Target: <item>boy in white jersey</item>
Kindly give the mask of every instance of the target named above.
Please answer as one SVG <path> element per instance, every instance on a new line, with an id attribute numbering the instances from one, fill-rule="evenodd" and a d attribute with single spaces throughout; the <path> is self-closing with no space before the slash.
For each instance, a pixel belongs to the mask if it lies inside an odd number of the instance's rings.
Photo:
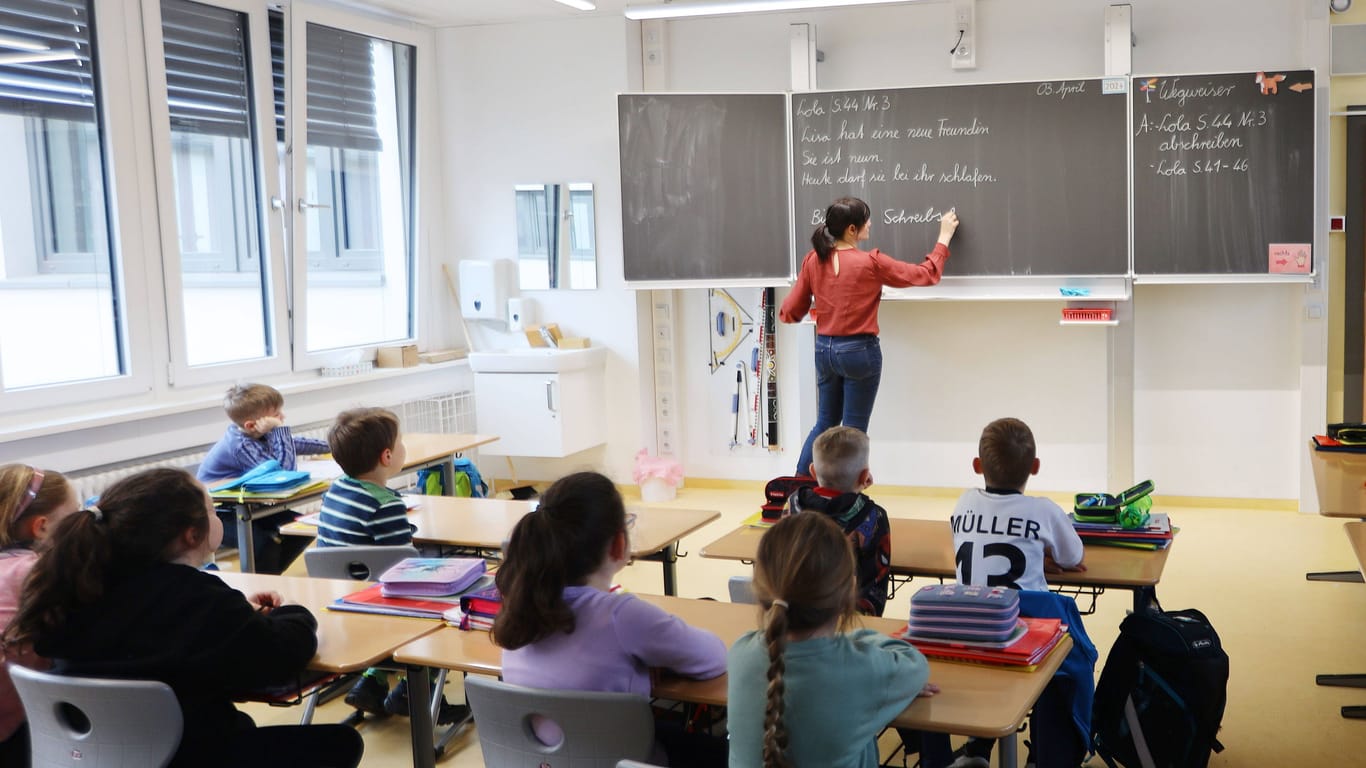
<path id="1" fill-rule="evenodd" d="M 982 431 L 977 458 L 973 460 L 973 470 L 984 476 L 985 488 L 966 490 L 957 503 L 951 517 L 958 582 L 968 585 L 1003 586 L 1019 589 L 1047 590 L 1044 573 L 1055 569 L 1084 571 L 1082 543 L 1065 512 L 1050 499 L 1023 495 L 1029 477 L 1040 470 L 1031 428 L 1017 418 L 1002 418 L 992 422 Z"/>
<path id="2" fill-rule="evenodd" d="M 1066 513 L 1050 499 L 1023 495 L 1029 476 L 1037 474 L 1040 466 L 1031 429 L 1018 418 L 1002 418 L 989 423 L 980 435 L 978 455 L 971 463 L 975 472 L 984 476 L 985 489 L 968 489 L 959 499 L 951 516 L 957 580 L 964 585 L 1001 586 L 1025 590 L 1048 590 L 1044 574 L 1062 570 L 1085 571 L 1083 545 Z M 994 740 L 970 738 L 948 768 L 988 768 Z"/>

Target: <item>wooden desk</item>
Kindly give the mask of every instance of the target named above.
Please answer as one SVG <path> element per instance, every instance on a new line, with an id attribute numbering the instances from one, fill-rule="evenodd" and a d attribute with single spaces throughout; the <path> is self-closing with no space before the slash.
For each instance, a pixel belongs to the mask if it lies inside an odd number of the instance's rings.
<path id="1" fill-rule="evenodd" d="M 1135 611 L 1141 610 L 1151 603 L 1171 548 L 1153 551 L 1104 546 L 1086 546 L 1085 554 L 1086 571 L 1045 574 L 1047 581 L 1052 585 L 1088 587 L 1102 591 L 1106 588 L 1121 588 L 1133 591 Z M 947 521 L 900 518 L 889 518 L 892 540 L 891 570 L 894 577 L 912 578 L 918 576 L 952 579 L 956 577 L 950 525 Z M 765 529 L 744 526 L 705 546 L 700 553 L 702 557 L 752 562 Z"/>
<path id="2" fill-rule="evenodd" d="M 1324 516 L 1366 519 L 1366 453 L 1323 451 L 1317 450 L 1311 439 L 1308 444 L 1313 474 L 1320 507 L 1319 514 Z"/>
<path id="3" fill-rule="evenodd" d="M 451 460 L 454 455 L 497 440 L 496 436 L 472 434 L 411 433 L 402 435 L 407 454 L 402 473 L 408 473 L 434 467 L 441 468 L 444 488 L 454 489 L 454 472 Z M 231 492 L 211 494 L 216 502 L 230 504 L 234 507 L 238 534 L 239 563 L 242 572 L 254 572 L 255 564 L 251 521 L 320 497 L 326 492 L 325 488 L 292 495 L 283 499 L 261 500 L 239 500 L 236 494 Z"/>
<path id="4" fill-rule="evenodd" d="M 278 591 L 288 603 L 296 603 L 309 609 L 318 620 L 318 652 L 308 666 L 312 669 L 339 673 L 360 671 L 389 659 L 398 647 L 441 628 L 441 622 L 425 619 L 331 611 L 325 608 L 338 598 L 364 587 L 362 583 L 348 580 L 320 579 L 262 574 L 217 572 L 224 582 L 247 595 L 264 591 Z"/>
<path id="5" fill-rule="evenodd" d="M 892 725 L 931 731 L 999 739 L 999 765 L 1015 767 L 1017 758 L 1016 730 L 1070 650 L 1071 638 L 1065 638 L 1034 672 L 1021 672 L 983 665 L 930 661 L 930 680 L 941 687 L 941 693 L 928 699 L 916 698 Z M 447 627 L 417 639 L 394 652 L 394 659 L 418 671 L 433 667 L 490 675 L 501 675 L 501 650 L 493 644 L 487 632 L 465 631 Z M 688 624 L 713 631 L 729 647 L 746 632 L 759 627 L 758 606 L 640 594 L 641 598 L 683 618 Z M 727 702 L 727 677 L 701 681 L 666 676 L 652 690 L 654 696 L 686 702 L 724 706 Z M 865 617 L 863 625 L 889 634 L 903 628 L 905 621 Z M 427 768 L 433 764 L 422 760 L 430 751 L 418 746 L 427 744 L 427 736 L 413 732 L 415 765 Z M 410 692 L 427 690 L 410 671 Z"/>
<path id="6" fill-rule="evenodd" d="M 463 497 L 423 496 L 419 506 L 409 512 L 409 519 L 416 527 L 413 542 L 472 551 L 479 556 L 490 556 L 500 552 L 516 523 L 534 507 L 531 501 L 522 501 Z M 668 508 L 631 507 L 638 517 L 630 533 L 631 556 L 638 559 L 662 562 L 664 590 L 667 595 L 676 594 L 677 541 L 720 517 L 718 511 Z M 304 524 L 291 524 L 290 534 L 299 532 Z M 302 528 L 306 535 L 313 535 L 311 527 Z"/>
<path id="7" fill-rule="evenodd" d="M 1366 572 L 1366 522 L 1349 522 L 1344 525 L 1345 530 L 1363 572 Z M 1321 685 L 1360 688 L 1366 688 L 1366 673 L 1358 674 L 1324 674 L 1316 675 L 1316 684 Z M 1342 706 L 1341 717 L 1355 719 L 1366 719 L 1366 704 L 1355 706 Z"/>

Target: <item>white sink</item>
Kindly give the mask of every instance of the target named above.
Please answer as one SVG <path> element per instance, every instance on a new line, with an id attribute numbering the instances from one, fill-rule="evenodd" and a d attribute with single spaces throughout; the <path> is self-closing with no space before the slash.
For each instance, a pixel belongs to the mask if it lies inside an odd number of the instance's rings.
<path id="1" fill-rule="evenodd" d="M 468 357 L 469 366 L 474 373 L 555 373 L 601 366 L 605 361 L 606 347 L 591 347 L 586 349 L 568 349 L 538 348 L 489 352 L 471 352 Z"/>

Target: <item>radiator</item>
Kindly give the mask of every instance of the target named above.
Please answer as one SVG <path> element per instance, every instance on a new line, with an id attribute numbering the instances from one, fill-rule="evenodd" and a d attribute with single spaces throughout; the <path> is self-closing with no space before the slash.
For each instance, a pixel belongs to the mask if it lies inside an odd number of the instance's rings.
<path id="1" fill-rule="evenodd" d="M 427 432 L 450 433 L 474 431 L 474 395 L 470 390 L 424 399 L 409 401 L 390 407 L 399 417 L 402 432 Z M 67 473 L 67 477 L 74 485 L 78 498 L 84 501 L 97 497 L 112 484 L 126 477 L 148 469 L 170 467 L 193 471 L 204 458 L 212 445 L 207 445 L 150 456 L 145 456 Z M 331 420 L 290 427 L 294 435 L 326 440 Z M 305 505 L 297 511 L 307 512 L 312 505 Z"/>

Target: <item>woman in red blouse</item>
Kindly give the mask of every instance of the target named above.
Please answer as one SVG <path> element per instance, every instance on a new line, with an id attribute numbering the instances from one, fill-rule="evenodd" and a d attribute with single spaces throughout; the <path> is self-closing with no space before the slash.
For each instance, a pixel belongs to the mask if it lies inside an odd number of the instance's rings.
<path id="1" fill-rule="evenodd" d="M 812 474 L 812 443 L 826 428 L 842 424 L 866 431 L 880 382 L 882 366 L 877 317 L 882 287 L 932 286 L 940 281 L 943 264 L 949 255 L 948 245 L 959 223 L 954 211 L 943 213 L 936 247 L 920 265 L 898 261 L 878 250 L 864 251 L 857 246 L 869 237 L 870 208 L 858 198 L 840 198 L 827 208 L 825 222 L 812 233 L 813 250 L 805 256 L 796 283 L 779 310 L 779 318 L 786 323 L 800 322 L 816 300 L 815 318 L 817 327 L 815 354 L 819 396 L 817 422 L 805 440 L 795 474 Z"/>

